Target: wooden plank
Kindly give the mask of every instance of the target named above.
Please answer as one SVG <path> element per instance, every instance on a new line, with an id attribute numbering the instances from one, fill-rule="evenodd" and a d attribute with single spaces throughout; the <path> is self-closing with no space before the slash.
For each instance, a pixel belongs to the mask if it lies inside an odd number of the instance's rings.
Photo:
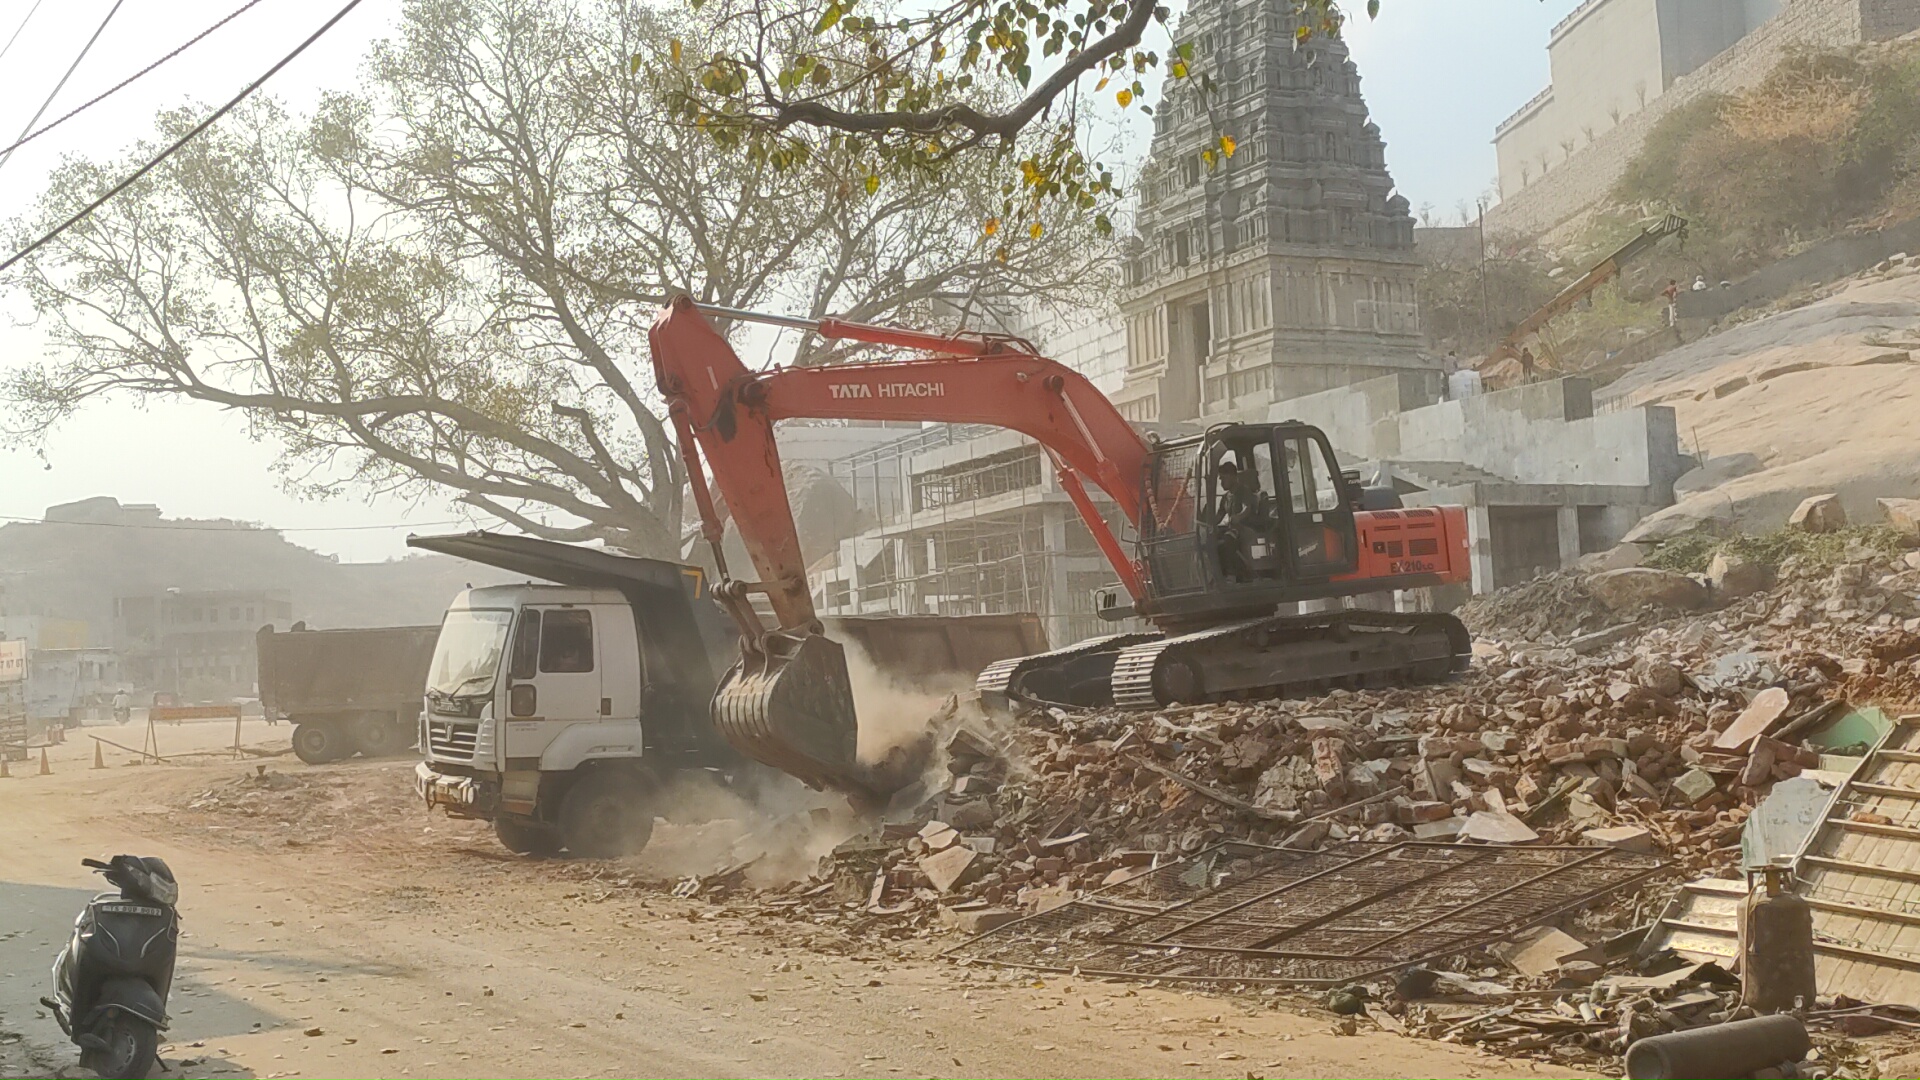
<path id="1" fill-rule="evenodd" d="M 1920 927 L 1920 913 L 1885 909 L 1832 900 L 1807 898 L 1806 904 L 1814 910 L 1844 915 L 1851 915 L 1879 921 L 1883 920 Z"/>
<path id="2" fill-rule="evenodd" d="M 1827 819 L 1827 826 L 1847 832 L 1859 833 L 1899 840 L 1911 844 L 1920 844 L 1920 828 L 1906 826 L 1854 820 L 1836 816 Z"/>
<path id="3" fill-rule="evenodd" d="M 1920 791 L 1909 787 L 1888 784 L 1856 782 L 1849 785 L 1849 791 L 1870 795 L 1920 800 Z"/>

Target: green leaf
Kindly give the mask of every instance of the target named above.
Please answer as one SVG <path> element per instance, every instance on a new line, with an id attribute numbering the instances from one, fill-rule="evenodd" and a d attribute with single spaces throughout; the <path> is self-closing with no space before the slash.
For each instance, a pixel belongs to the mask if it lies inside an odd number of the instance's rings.
<path id="1" fill-rule="evenodd" d="M 880 184 L 880 180 L 877 174 L 871 174 L 866 178 L 865 185 L 865 189 L 868 194 L 872 195 L 876 193 Z"/>
<path id="2" fill-rule="evenodd" d="M 637 74 L 643 65 L 644 60 L 641 54 L 636 53 L 632 55 L 629 62 L 630 74 Z M 677 54 L 675 59 L 678 59 Z"/>
<path id="3" fill-rule="evenodd" d="M 830 3 L 822 15 L 815 28 L 815 34 L 823 33 L 838 24 L 846 12 L 837 1 Z"/>
<path id="4" fill-rule="evenodd" d="M 1380 9 L 1380 0 L 1368 0 L 1367 9 L 1368 15 L 1370 19 L 1377 19 Z"/>
<path id="5" fill-rule="evenodd" d="M 1194 46 L 1192 42 L 1185 42 L 1178 45 L 1176 50 L 1179 56 L 1182 60 L 1191 61 L 1193 56 Z"/>

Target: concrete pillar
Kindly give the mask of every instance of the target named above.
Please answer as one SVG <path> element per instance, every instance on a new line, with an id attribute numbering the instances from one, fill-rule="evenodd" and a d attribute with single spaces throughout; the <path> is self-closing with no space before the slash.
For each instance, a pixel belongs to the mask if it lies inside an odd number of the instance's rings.
<path id="1" fill-rule="evenodd" d="M 1491 525 L 1489 509 L 1484 506 L 1468 506 L 1467 511 L 1473 593 L 1477 595 L 1489 592 L 1494 588 L 1494 568 Z"/>
<path id="2" fill-rule="evenodd" d="M 1064 639 L 1069 620 L 1067 609 L 1070 604 L 1068 570 L 1068 516 L 1078 520 L 1078 513 L 1070 504 L 1046 503 L 1043 533 L 1044 540 L 1042 565 L 1045 578 L 1044 610 L 1039 611 L 1051 645 L 1058 647 L 1068 643 Z"/>
<path id="3" fill-rule="evenodd" d="M 1557 512 L 1557 522 L 1559 557 L 1559 564 L 1562 569 L 1570 568 L 1581 556 L 1578 506 L 1561 506 Z"/>

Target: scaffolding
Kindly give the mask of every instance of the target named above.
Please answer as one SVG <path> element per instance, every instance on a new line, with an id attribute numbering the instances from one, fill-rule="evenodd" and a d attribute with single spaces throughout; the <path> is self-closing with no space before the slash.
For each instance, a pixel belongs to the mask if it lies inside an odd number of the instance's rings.
<path id="1" fill-rule="evenodd" d="M 961 462 L 915 471 L 914 458 L 945 446 L 961 446 L 999 432 L 983 426 L 939 426 L 833 464 L 834 475 L 852 495 L 869 527 L 844 545 L 835 566 L 816 575 L 815 600 L 824 614 L 913 614 L 962 615 L 1031 612 L 1043 618 L 1050 643 L 1059 646 L 1114 630 L 1094 614 L 1093 590 L 1111 584 L 1115 576 L 1066 495 L 1057 488 L 1040 447 L 1029 439 L 1002 440 Z M 1124 526 L 1116 507 L 1096 496 L 1111 525 Z"/>

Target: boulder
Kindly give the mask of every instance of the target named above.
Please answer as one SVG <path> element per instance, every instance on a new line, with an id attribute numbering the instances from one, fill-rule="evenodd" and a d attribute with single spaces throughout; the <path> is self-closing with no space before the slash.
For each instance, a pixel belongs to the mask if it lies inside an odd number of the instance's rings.
<path id="1" fill-rule="evenodd" d="M 1582 556 L 1574 565 L 1583 572 L 1594 573 L 1640 566 L 1647 550 L 1638 544 L 1620 543 L 1605 551 Z"/>
<path id="2" fill-rule="evenodd" d="M 1848 522 L 1838 494 L 1828 493 L 1809 497 L 1801 502 L 1789 518 L 1788 527 L 1811 533 L 1829 533 L 1845 527 Z"/>
<path id="3" fill-rule="evenodd" d="M 1738 599 L 1764 591 L 1772 586 L 1774 575 L 1771 567 L 1740 555 L 1722 551 L 1715 555 L 1707 571 L 1708 582 L 1715 595 L 1726 600 Z"/>
<path id="4" fill-rule="evenodd" d="M 1894 498 L 1881 498 L 1877 500 L 1879 508 L 1889 524 L 1909 536 L 1920 537 L 1920 499 Z"/>
<path id="5" fill-rule="evenodd" d="M 1687 575 L 1660 569 L 1636 567 L 1610 571 L 1590 576 L 1586 582 L 1589 592 L 1609 609 L 1618 612 L 1628 612 L 1651 606 L 1693 611 L 1706 606 L 1709 598 L 1708 588 Z"/>

